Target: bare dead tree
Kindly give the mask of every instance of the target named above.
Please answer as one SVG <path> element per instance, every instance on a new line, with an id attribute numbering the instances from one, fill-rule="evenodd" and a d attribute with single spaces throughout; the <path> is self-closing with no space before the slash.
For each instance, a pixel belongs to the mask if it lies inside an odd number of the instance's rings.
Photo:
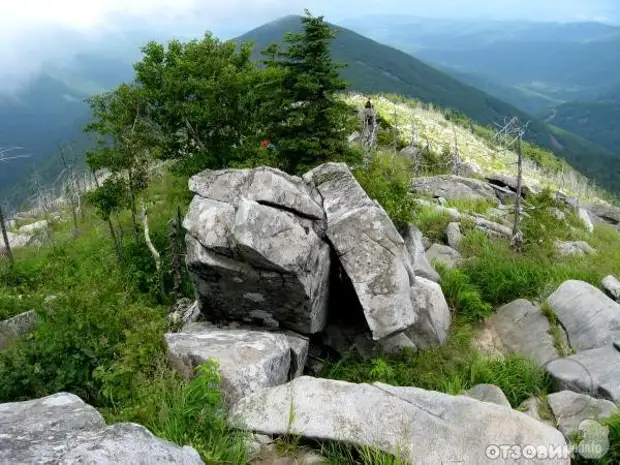
<path id="1" fill-rule="evenodd" d="M 41 182 L 38 174 L 35 170 L 31 179 L 33 191 L 33 203 L 36 209 L 40 209 L 42 211 L 48 226 L 44 229 L 46 238 L 50 240 L 54 248 L 56 245 L 49 225 L 51 224 L 49 214 L 49 199 L 52 189 L 46 189 Z"/>
<path id="2" fill-rule="evenodd" d="M 493 137 L 502 148 L 509 148 L 514 147 L 517 154 L 517 186 L 515 212 L 515 218 L 512 232 L 511 245 L 516 248 L 521 248 L 524 240 L 523 235 L 520 229 L 520 224 L 523 213 L 522 197 L 523 167 L 523 159 L 522 146 L 523 138 L 529 125 L 529 121 L 524 124 L 516 117 L 509 119 L 505 119 L 503 126 L 497 125 L 498 129 Z"/>
<path id="3" fill-rule="evenodd" d="M 0 205 L 0 227 L 2 234 L 4 245 L 5 252 L 9 260 L 10 265 L 14 267 L 14 257 L 10 245 L 10 241 L 9 241 L 4 212 L 3 213 L 2 205 Z M 9 161 L 20 158 L 26 158 L 30 156 L 26 154 L 22 155 L 9 155 L 11 152 L 23 149 L 20 147 L 11 147 L 7 148 L 0 148 L 0 164 L 8 163 Z"/>
<path id="4" fill-rule="evenodd" d="M 148 215 L 146 207 L 142 202 L 142 207 L 141 218 L 142 222 L 145 241 L 154 260 L 160 285 L 160 290 L 163 296 L 164 292 L 164 283 L 162 269 L 162 263 L 161 256 L 151 241 L 148 220 Z"/>
<path id="5" fill-rule="evenodd" d="M 174 292 L 177 299 L 181 299 L 182 295 L 181 251 L 181 244 L 180 244 L 182 233 L 181 209 L 178 207 L 177 217 L 170 220 L 169 223 L 169 229 L 168 236 L 172 254 L 172 268 L 174 283 Z"/>
<path id="6" fill-rule="evenodd" d="M 67 188 L 67 196 L 69 197 L 69 201 L 72 213 L 74 225 L 73 234 L 74 239 L 79 235 L 79 229 L 77 216 L 77 212 L 75 202 L 75 195 L 73 182 L 74 174 L 73 164 L 69 165 L 67 162 L 62 146 L 59 144 L 58 148 L 60 153 L 63 164 L 68 173 L 69 178 L 69 182 L 66 184 Z"/>
<path id="7" fill-rule="evenodd" d="M 364 163 L 367 165 L 376 151 L 377 143 L 377 136 L 379 128 L 376 117 L 376 111 L 372 108 L 366 108 L 364 111 L 361 140 L 364 153 Z"/>
<path id="8" fill-rule="evenodd" d="M 458 139 L 455 125 L 453 125 L 454 142 L 453 157 L 452 156 L 453 164 L 453 174 L 460 175 L 462 161 L 458 145 Z"/>

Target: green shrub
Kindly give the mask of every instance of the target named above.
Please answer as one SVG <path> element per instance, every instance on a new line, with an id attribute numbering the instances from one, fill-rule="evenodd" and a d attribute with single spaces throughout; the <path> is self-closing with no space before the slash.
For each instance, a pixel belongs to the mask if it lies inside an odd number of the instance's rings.
<path id="1" fill-rule="evenodd" d="M 605 426 L 609 428 L 609 437 L 610 450 L 601 458 L 596 460 L 586 459 L 576 453 L 572 463 L 576 465 L 615 465 L 620 463 L 620 414 L 616 414 L 601 422 Z M 577 445 L 579 442 L 579 438 L 577 438 Z"/>
<path id="2" fill-rule="evenodd" d="M 398 227 L 406 225 L 413 221 L 416 205 L 413 198 L 409 192 L 410 175 L 411 171 L 409 160 L 404 157 L 380 153 L 371 159 L 367 167 L 354 169 L 354 175 L 369 196 L 379 202 L 386 211 L 394 223 Z"/>

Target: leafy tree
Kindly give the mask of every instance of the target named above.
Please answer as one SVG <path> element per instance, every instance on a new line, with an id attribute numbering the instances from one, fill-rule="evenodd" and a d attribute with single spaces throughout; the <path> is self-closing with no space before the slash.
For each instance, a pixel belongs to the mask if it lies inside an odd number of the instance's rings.
<path id="1" fill-rule="evenodd" d="M 180 159 L 188 175 L 206 168 L 218 169 L 229 166 L 231 162 L 241 160 L 246 156 L 245 152 L 259 146 L 252 138 L 256 133 L 254 110 L 256 101 L 253 89 L 260 74 L 251 59 L 251 44 L 243 44 L 238 47 L 234 42 L 223 42 L 206 33 L 202 41 L 195 40 L 185 43 L 175 40 L 169 42 L 167 46 L 151 41 L 142 50 L 145 57 L 135 65 L 136 80 L 148 102 L 147 111 L 157 130 L 158 137 L 158 155 L 165 159 Z"/>
<path id="2" fill-rule="evenodd" d="M 261 107 L 267 138 L 273 141 L 277 149 L 282 167 L 289 172 L 303 171 L 315 165 L 344 156 L 348 153 L 347 135 L 348 109 L 345 102 L 337 96 L 348 88 L 348 84 L 339 77 L 339 70 L 344 66 L 332 61 L 329 45 L 336 34 L 322 17 L 314 17 L 307 11 L 302 20 L 302 33 L 288 33 L 284 39 L 286 50 L 274 43 L 263 52 L 268 74 L 266 80 L 271 80 L 271 98 L 264 100 Z"/>
<path id="3" fill-rule="evenodd" d="M 138 233 L 136 200 L 139 193 L 147 187 L 148 167 L 150 156 L 149 147 L 153 145 L 154 133 L 151 122 L 142 114 L 146 105 L 144 92 L 136 86 L 122 84 L 114 91 L 93 96 L 88 100 L 94 119 L 86 128 L 86 132 L 94 132 L 98 134 L 98 148 L 87 155 L 87 161 L 90 168 L 94 170 L 106 168 L 111 171 L 117 184 L 111 183 L 105 184 L 98 189 L 106 189 L 118 184 L 118 177 L 127 176 L 127 190 L 122 190 L 128 197 L 115 199 L 118 206 L 126 205 L 130 208 L 136 237 Z M 116 188 L 102 197 L 111 198 L 122 191 Z"/>

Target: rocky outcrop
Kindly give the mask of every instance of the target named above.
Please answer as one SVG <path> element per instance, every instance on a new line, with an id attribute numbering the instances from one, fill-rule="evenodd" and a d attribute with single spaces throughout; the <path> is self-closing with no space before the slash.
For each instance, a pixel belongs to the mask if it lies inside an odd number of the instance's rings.
<path id="1" fill-rule="evenodd" d="M 565 282 L 548 298 L 547 302 L 557 315 L 562 326 L 566 331 L 570 345 L 577 351 L 581 351 L 604 346 L 620 339 L 620 305 L 609 298 L 601 291 L 586 282 L 570 280 Z"/>
<path id="2" fill-rule="evenodd" d="M 581 241 L 573 241 L 571 242 L 556 240 L 554 244 L 555 248 L 559 255 L 566 256 L 583 256 L 592 254 L 596 252 L 587 242 Z"/>
<path id="3" fill-rule="evenodd" d="M 617 405 L 620 405 L 620 352 L 612 343 L 603 347 L 579 352 L 571 356 L 549 362 L 545 367 L 546 370 L 556 382 L 560 389 L 573 391 L 612 401 Z"/>
<path id="4" fill-rule="evenodd" d="M 27 235 L 15 234 L 7 231 L 7 236 L 11 250 L 25 247 L 29 245 L 33 242 L 33 236 Z M 5 249 L 5 245 L 3 240 L 0 240 L 0 253 Z"/>
<path id="5" fill-rule="evenodd" d="M 589 206 L 588 209 L 589 213 L 595 217 L 594 219 L 598 220 L 599 223 L 605 223 L 613 225 L 620 225 L 620 208 L 608 205 L 595 204 Z"/>
<path id="6" fill-rule="evenodd" d="M 217 361 L 222 377 L 222 388 L 228 400 L 232 401 L 256 391 L 261 388 L 276 386 L 284 383 L 303 372 L 308 351 L 308 341 L 292 335 L 248 329 L 219 329 L 207 323 L 195 323 L 185 327 L 180 333 L 169 333 L 165 336 L 170 364 L 187 378 L 194 377 L 196 367 L 212 359 Z"/>
<path id="7" fill-rule="evenodd" d="M 320 223 L 324 216 L 322 208 L 313 198 L 301 180 L 271 168 L 259 168 L 255 170 L 204 171 L 190 179 L 190 188 L 196 195 L 192 201 L 183 225 L 187 232 L 187 264 L 194 280 L 202 312 L 214 319 L 235 319 L 248 322 L 254 321 L 253 313 L 267 313 L 284 327 L 308 334 L 320 332 L 326 324 L 330 262 L 330 248 L 320 236 Z"/>
<path id="8" fill-rule="evenodd" d="M 49 226 L 47 220 L 43 220 L 22 226 L 18 230 L 19 233 L 25 235 L 32 235 L 43 232 L 47 230 Z"/>
<path id="9" fill-rule="evenodd" d="M 512 229 L 509 227 L 481 218 L 476 217 L 474 220 L 476 229 L 480 230 L 490 237 L 495 237 L 512 238 Z"/>
<path id="10" fill-rule="evenodd" d="M 458 249 L 464 237 L 460 229 L 460 223 L 456 222 L 452 222 L 448 224 L 446 230 L 446 234 L 448 246 L 458 251 Z"/>
<path id="11" fill-rule="evenodd" d="M 492 185 L 494 185 L 502 187 L 507 188 L 516 193 L 518 186 L 518 180 L 516 176 L 512 176 L 500 174 L 490 174 L 485 177 Z M 540 189 L 534 188 L 523 183 L 522 184 L 522 196 L 527 197 L 540 192 Z"/>
<path id="12" fill-rule="evenodd" d="M 549 394 L 547 398 L 550 408 L 557 422 L 558 428 L 564 435 L 568 442 L 571 438 L 571 436 L 579 431 L 580 424 L 585 420 L 595 420 L 601 422 L 620 411 L 613 402 L 601 399 L 596 399 L 587 395 L 568 391 L 563 391 L 557 393 Z"/>
<path id="13" fill-rule="evenodd" d="M 15 465 L 38 464 L 51 464 L 144 465 L 157 463 L 163 465 L 203 465 L 198 453 L 192 448 L 179 446 L 155 437 L 145 428 L 137 424 L 123 423 L 107 426 L 103 418 L 96 409 L 86 404 L 77 396 L 65 392 L 30 401 L 0 404 L 0 463 Z"/>
<path id="14" fill-rule="evenodd" d="M 618 302 L 620 302 L 620 281 L 616 277 L 609 275 L 603 279 L 601 284 L 605 290 L 612 298 Z"/>
<path id="15" fill-rule="evenodd" d="M 490 444 L 538 445 L 561 447 L 567 445 L 561 433 L 521 413 L 502 406 L 480 401 L 464 396 L 455 396 L 409 387 L 395 387 L 381 383 L 369 384 L 355 384 L 347 382 L 307 377 L 300 377 L 287 384 L 258 392 L 239 401 L 230 411 L 229 422 L 235 427 L 270 435 L 292 434 L 314 439 L 339 441 L 359 446 L 368 446 L 397 455 L 411 463 L 433 465 L 448 463 L 463 463 L 469 465 L 502 464 L 570 464 L 568 459 L 522 461 L 505 459 L 500 462 L 486 453 Z"/>
<path id="16" fill-rule="evenodd" d="M 410 184 L 410 191 L 435 197 L 442 197 L 448 200 L 488 200 L 497 204 L 498 200 L 493 188 L 485 182 L 474 179 L 451 175 L 443 175 L 439 176 L 414 178 Z"/>
<path id="17" fill-rule="evenodd" d="M 426 255 L 426 249 L 424 245 L 423 236 L 420 230 L 409 224 L 401 233 L 411 261 L 415 275 L 428 279 L 435 282 L 440 282 L 440 276 L 433 268 L 429 262 Z"/>
<path id="18" fill-rule="evenodd" d="M 498 386 L 487 384 L 480 384 L 475 386 L 462 394 L 482 402 L 487 402 L 510 408 L 512 407 L 502 390 Z"/>
<path id="19" fill-rule="evenodd" d="M 370 199 L 344 163 L 326 163 L 305 174 L 304 180 L 316 187 L 320 195 L 327 219 L 327 236 L 355 290 L 373 337 L 376 340 L 401 332 L 416 322 L 418 310 L 414 306 L 409 293 L 415 278 L 409 255 L 403 240 L 385 211 L 375 202 Z"/>
<path id="20" fill-rule="evenodd" d="M 33 310 L 25 313 L 15 316 L 7 320 L 0 321 L 0 350 L 6 349 L 10 344 L 22 338 L 36 329 L 38 321 L 38 315 Z"/>
<path id="21" fill-rule="evenodd" d="M 489 323 L 500 338 L 503 348 L 512 353 L 517 353 L 536 360 L 541 366 L 561 356 L 555 347 L 553 338 L 550 334 L 550 325 L 548 320 L 540 309 L 527 300 L 519 299 L 501 307 L 490 319 Z"/>
<path id="22" fill-rule="evenodd" d="M 456 267 L 460 264 L 462 257 L 460 253 L 452 248 L 451 247 L 439 244 L 433 244 L 426 252 L 427 259 L 432 263 L 436 261 L 450 269 Z"/>

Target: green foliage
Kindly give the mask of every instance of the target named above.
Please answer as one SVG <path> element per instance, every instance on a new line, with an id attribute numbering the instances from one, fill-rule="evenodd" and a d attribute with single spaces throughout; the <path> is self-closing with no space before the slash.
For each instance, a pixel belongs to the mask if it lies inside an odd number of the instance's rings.
<path id="1" fill-rule="evenodd" d="M 482 300 L 480 293 L 477 287 L 472 284 L 468 276 L 459 269 L 448 269 L 444 267 L 438 267 L 442 278 L 441 283 L 442 289 L 450 306 L 465 322 L 472 323 L 483 320 L 491 315 L 493 309 L 490 304 Z"/>
<path id="2" fill-rule="evenodd" d="M 342 443 L 334 442 L 330 442 L 322 445 L 321 450 L 321 455 L 327 459 L 327 463 L 335 465 L 405 465 L 412 463 L 405 458 L 405 454 L 391 455 L 378 450 L 367 447 L 356 448 L 356 447 Z"/>
<path id="3" fill-rule="evenodd" d="M 450 199 L 446 201 L 446 207 L 451 208 L 456 208 L 459 212 L 471 214 L 474 213 L 485 215 L 488 213 L 489 209 L 494 207 L 496 205 L 494 203 L 486 199 Z"/>
<path id="4" fill-rule="evenodd" d="M 167 159 L 178 159 L 182 161 L 181 167 L 185 173 L 192 174 L 206 168 L 223 168 L 243 157 L 246 143 L 251 146 L 257 145 L 259 141 L 252 139 L 256 132 L 256 106 L 253 88 L 258 82 L 259 74 L 250 58 L 250 44 L 243 44 L 239 47 L 234 43 L 221 41 L 206 33 L 202 40 L 195 40 L 185 43 L 176 40 L 170 41 L 166 46 L 152 41 L 142 48 L 143 59 L 135 64 L 136 81 L 146 98 L 145 112 L 152 124 L 148 129 L 160 157 Z"/>
<path id="5" fill-rule="evenodd" d="M 267 136 L 276 146 L 278 155 L 284 168 L 290 173 L 303 172 L 323 162 L 333 161 L 335 157 L 344 156 L 348 150 L 347 131 L 349 110 L 338 94 L 347 89 L 347 83 L 340 78 L 339 71 L 342 66 L 331 60 L 330 45 L 335 33 L 322 17 L 313 17 L 307 11 L 302 20 L 302 33 L 286 33 L 284 40 L 287 48 L 284 50 L 274 43 L 263 52 L 266 66 L 274 80 L 270 93 L 262 102 L 262 118 L 265 126 L 264 131 Z"/>
<path id="6" fill-rule="evenodd" d="M 388 214 L 396 226 L 400 227 L 412 223 L 416 206 L 413 198 L 409 192 L 410 174 L 410 161 L 405 157 L 378 153 L 369 161 L 368 165 L 354 170 L 354 175 L 369 196 L 378 201 Z"/>
<path id="7" fill-rule="evenodd" d="M 502 359 L 489 358 L 481 355 L 471 346 L 472 328 L 468 325 L 463 325 L 462 320 L 457 319 L 452 326 L 450 336 L 444 345 L 419 352 L 405 350 L 398 354 L 386 356 L 379 356 L 367 361 L 352 355 L 336 363 L 326 366 L 320 376 L 360 383 L 365 382 L 382 382 L 398 386 L 411 386 L 453 394 L 458 394 L 478 384 L 485 383 L 497 385 L 503 390 L 512 406 L 516 407 L 531 396 L 543 394 L 549 390 L 550 383 L 544 372 L 534 361 L 515 355 Z"/>
<path id="8" fill-rule="evenodd" d="M 129 188 L 127 180 L 117 175 L 113 175 L 106 179 L 101 186 L 87 193 L 86 196 L 87 201 L 95 207 L 98 213 L 104 220 L 108 220 L 113 213 L 117 213 L 129 204 Z"/>
<path id="9" fill-rule="evenodd" d="M 449 214 L 432 207 L 421 207 L 417 209 L 414 217 L 413 224 L 419 228 L 423 233 L 427 237 L 432 241 L 437 243 L 441 243 L 445 242 L 446 238 L 445 232 L 448 224 L 451 222 Z"/>

